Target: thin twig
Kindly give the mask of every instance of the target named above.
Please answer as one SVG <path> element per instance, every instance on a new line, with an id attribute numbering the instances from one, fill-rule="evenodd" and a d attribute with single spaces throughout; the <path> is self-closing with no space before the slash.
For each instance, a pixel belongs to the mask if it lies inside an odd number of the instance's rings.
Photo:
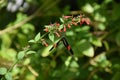
<path id="1" fill-rule="evenodd" d="M 59 0 L 53 3 L 48 8 L 45 8 L 47 6 L 49 5 L 49 3 L 51 0 L 49 0 L 43 4 L 36 12 L 24 20 L 18 23 L 3 30 L 0 31 L 0 35 L 4 34 L 4 33 L 10 33 L 12 31 L 20 27 L 37 16 L 38 16 L 38 15 L 41 16 L 42 14 L 40 14 L 40 11 L 46 12 L 45 11 L 49 10 L 50 8 L 52 8 L 55 4 L 57 4 Z M 45 9 L 44 8 L 45 8 Z"/>
<path id="2" fill-rule="evenodd" d="M 0 35 L 4 34 L 5 33 L 9 33 L 14 30 L 20 27 L 24 24 L 29 21 L 35 17 L 35 15 L 32 15 L 30 16 L 26 19 L 22 21 L 21 22 L 16 24 L 13 26 L 11 26 L 5 29 L 0 31 Z"/>
<path id="3" fill-rule="evenodd" d="M 38 76 L 40 75 L 32 68 L 32 67 L 28 65 L 27 67 L 33 75 Z"/>
<path id="4" fill-rule="evenodd" d="M 89 75 L 89 76 L 87 80 L 91 80 L 91 79 L 95 73 L 100 69 L 97 68 L 93 70 Z"/>

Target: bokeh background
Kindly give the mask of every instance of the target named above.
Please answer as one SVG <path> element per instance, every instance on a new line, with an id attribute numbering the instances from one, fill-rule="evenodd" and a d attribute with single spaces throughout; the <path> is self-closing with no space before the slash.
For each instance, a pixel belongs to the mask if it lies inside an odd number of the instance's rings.
<path id="1" fill-rule="evenodd" d="M 37 51 L 35 52 L 37 53 L 27 56 L 14 66 L 11 72 L 10 71 L 13 80 L 120 80 L 120 0 L 0 0 L 0 68 L 3 67 L 9 69 L 14 64 L 17 59 L 16 57 L 19 51 L 23 50 L 27 45 L 31 45 L 31 50 Z M 75 16 L 83 14 L 90 19 L 91 22 L 90 25 L 80 25 L 74 26 L 66 31 L 66 37 L 74 52 L 75 59 L 73 59 L 69 52 L 66 49 L 63 44 L 59 44 L 57 48 L 50 53 L 48 50 L 48 47 L 44 47 L 43 45 L 39 44 L 31 44 L 27 41 L 32 40 L 39 31 L 42 35 L 46 33 L 43 31 L 44 26 L 56 22 L 60 22 L 59 18 L 63 15 L 71 15 Z M 48 37 L 45 37 L 49 44 L 52 43 L 48 39 Z M 11 77 L 6 79 L 11 80 Z M 0 72 L 1 76 L 2 78 L 2 72 Z"/>

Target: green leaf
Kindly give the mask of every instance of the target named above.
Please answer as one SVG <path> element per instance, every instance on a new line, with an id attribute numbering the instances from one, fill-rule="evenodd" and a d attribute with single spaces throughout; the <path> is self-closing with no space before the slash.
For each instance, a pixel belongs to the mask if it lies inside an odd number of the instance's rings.
<path id="1" fill-rule="evenodd" d="M 34 51 L 27 51 L 26 53 L 27 55 L 32 54 L 37 52 Z"/>
<path id="2" fill-rule="evenodd" d="M 65 26 L 61 25 L 60 24 L 59 29 L 63 29 L 63 27 Z"/>
<path id="3" fill-rule="evenodd" d="M 20 51 L 17 56 L 18 61 L 19 60 L 23 59 L 25 55 L 25 51 Z"/>
<path id="4" fill-rule="evenodd" d="M 28 34 L 32 34 L 35 29 L 34 30 L 34 25 L 30 23 L 25 23 L 27 24 L 22 25 L 21 30 L 22 28 L 23 33 Z"/>
<path id="5" fill-rule="evenodd" d="M 54 34 L 53 33 L 49 33 L 49 35 L 48 35 L 50 40 L 53 42 L 54 42 Z"/>
<path id="6" fill-rule="evenodd" d="M 63 24 L 64 22 L 64 21 L 61 17 L 60 20 Z"/>
<path id="7" fill-rule="evenodd" d="M 106 21 L 106 17 L 101 15 L 101 14 L 97 12 L 97 14 L 96 12 L 94 18 L 96 21 L 105 22 Z"/>
<path id="8" fill-rule="evenodd" d="M 71 67 L 78 68 L 79 66 L 79 65 L 76 61 L 72 61 L 70 65 Z"/>
<path id="9" fill-rule="evenodd" d="M 0 68 L 0 75 L 2 75 L 6 74 L 7 70 L 7 69 L 3 67 L 4 68 Z"/>
<path id="10" fill-rule="evenodd" d="M 72 58 L 70 55 L 66 60 L 65 63 L 66 66 L 69 66 L 70 64 L 70 62 Z"/>
<path id="11" fill-rule="evenodd" d="M 68 36 L 74 36 L 76 34 L 72 31 L 67 31 L 66 34 Z"/>
<path id="12" fill-rule="evenodd" d="M 33 43 L 35 43 L 35 40 L 31 39 L 33 40 L 29 40 L 28 42 Z"/>
<path id="13" fill-rule="evenodd" d="M 84 9 L 82 10 L 89 13 L 93 13 L 94 11 L 94 7 L 93 9 L 92 5 L 87 3 L 82 9 Z"/>
<path id="14" fill-rule="evenodd" d="M 35 39 L 34 39 L 36 42 L 40 40 L 40 35 L 41 37 L 40 33 L 40 31 L 35 37 Z"/>
<path id="15" fill-rule="evenodd" d="M 12 80 L 12 75 L 9 71 L 5 76 L 5 79 L 8 80 Z"/>
<path id="16" fill-rule="evenodd" d="M 99 23 L 98 26 L 99 29 L 101 30 L 105 30 L 105 25 L 103 23 Z"/>
<path id="17" fill-rule="evenodd" d="M 103 41 L 103 43 L 105 47 L 106 50 L 109 50 L 109 48 L 110 50 L 109 45 L 107 41 Z"/>
<path id="18" fill-rule="evenodd" d="M 23 63 L 25 65 L 29 65 L 30 61 L 30 58 L 26 58 Z"/>
<path id="19" fill-rule="evenodd" d="M 93 57 L 94 55 L 94 50 L 91 44 L 89 44 L 91 43 L 85 40 L 82 40 L 78 43 L 80 47 L 80 51 L 85 55 L 89 57 Z"/>
<path id="20" fill-rule="evenodd" d="M 4 35 L 0 35 L 0 36 L 2 39 L 1 38 L 2 42 L 1 45 L 0 43 L 1 47 L 8 49 L 6 48 L 9 48 L 12 42 L 11 37 L 7 34 L 2 34 Z"/>
<path id="21" fill-rule="evenodd" d="M 50 52 L 49 50 L 50 50 L 53 45 L 51 45 L 47 47 L 42 51 L 41 55 L 42 57 L 46 57 L 49 56 Z"/>
<path id="22" fill-rule="evenodd" d="M 98 47 L 101 47 L 102 45 L 102 44 L 101 40 L 95 37 L 91 37 L 90 39 L 91 43 Z"/>

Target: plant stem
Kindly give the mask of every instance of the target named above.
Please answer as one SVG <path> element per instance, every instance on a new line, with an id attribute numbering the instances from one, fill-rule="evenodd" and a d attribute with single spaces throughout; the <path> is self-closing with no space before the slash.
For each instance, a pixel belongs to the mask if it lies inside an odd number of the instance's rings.
<path id="1" fill-rule="evenodd" d="M 15 63 L 9 68 L 8 72 L 10 72 L 19 61 L 18 58 L 16 62 L 15 60 Z"/>

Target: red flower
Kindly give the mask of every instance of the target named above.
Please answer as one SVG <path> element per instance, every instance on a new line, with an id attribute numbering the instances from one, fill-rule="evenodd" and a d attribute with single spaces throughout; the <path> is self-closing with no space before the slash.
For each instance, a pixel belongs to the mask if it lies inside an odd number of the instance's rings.
<path id="1" fill-rule="evenodd" d="M 62 29 L 60 29 L 59 32 L 62 32 Z"/>
<path id="2" fill-rule="evenodd" d="M 88 26 L 90 23 L 90 19 L 89 18 L 85 18 L 85 22 Z"/>
<path id="3" fill-rule="evenodd" d="M 63 31 L 66 32 L 66 27 L 65 25 Z"/>
<path id="4" fill-rule="evenodd" d="M 47 32 L 49 31 L 48 28 L 45 28 L 44 31 Z"/>
<path id="5" fill-rule="evenodd" d="M 90 19 L 88 18 L 82 18 L 80 22 L 81 26 L 84 22 L 85 23 L 88 25 L 90 24 Z"/>
<path id="6" fill-rule="evenodd" d="M 73 17 L 71 16 L 63 16 L 63 18 L 67 19 Z"/>
<path id="7" fill-rule="evenodd" d="M 80 25 L 81 25 L 85 22 L 85 18 L 81 18 Z"/>
<path id="8" fill-rule="evenodd" d="M 58 27 L 61 25 L 58 23 L 54 24 Z"/>
<path id="9" fill-rule="evenodd" d="M 71 28 L 71 25 L 69 24 L 66 25 L 68 26 L 66 27 Z"/>
<path id="10" fill-rule="evenodd" d="M 48 45 L 48 43 L 43 39 L 41 39 L 43 45 L 47 47 Z"/>
<path id="11" fill-rule="evenodd" d="M 76 23 L 72 21 L 72 23 L 73 25 L 77 26 L 77 23 Z"/>

